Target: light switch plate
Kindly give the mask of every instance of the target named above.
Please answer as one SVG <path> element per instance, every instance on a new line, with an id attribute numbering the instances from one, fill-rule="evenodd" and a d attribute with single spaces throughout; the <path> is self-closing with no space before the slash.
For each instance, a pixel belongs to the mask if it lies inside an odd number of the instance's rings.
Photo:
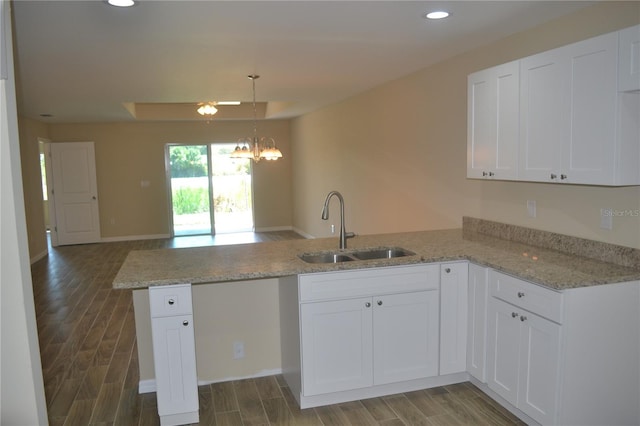
<path id="1" fill-rule="evenodd" d="M 527 203 L 527 212 L 529 217 L 534 218 L 535 218 L 537 214 L 536 205 L 536 201 L 534 200 L 528 200 Z"/>

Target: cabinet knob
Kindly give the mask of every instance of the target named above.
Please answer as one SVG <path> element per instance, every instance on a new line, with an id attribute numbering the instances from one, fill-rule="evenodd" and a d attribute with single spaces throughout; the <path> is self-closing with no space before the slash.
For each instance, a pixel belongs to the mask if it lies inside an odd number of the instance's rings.
<path id="1" fill-rule="evenodd" d="M 448 273 L 452 272 L 451 271 L 451 269 L 449 268 L 445 268 L 445 272 Z"/>
<path id="2" fill-rule="evenodd" d="M 517 295 L 519 298 L 523 298 L 525 295 L 525 293 L 523 292 L 518 292 Z"/>
<path id="3" fill-rule="evenodd" d="M 523 322 L 527 320 L 527 317 L 525 316 L 521 316 L 520 318 L 521 322 Z"/>
<path id="4" fill-rule="evenodd" d="M 518 313 L 514 312 L 512 312 L 512 318 L 514 318 L 518 317 Z"/>
<path id="5" fill-rule="evenodd" d="M 482 174 L 483 177 L 485 177 L 489 174 L 487 172 L 483 171 Z"/>
<path id="6" fill-rule="evenodd" d="M 557 179 L 557 175 L 552 173 L 550 176 L 551 179 L 553 180 Z"/>
<path id="7" fill-rule="evenodd" d="M 169 299 L 167 303 L 170 305 L 174 305 L 175 302 L 174 299 Z"/>
<path id="8" fill-rule="evenodd" d="M 382 300 L 378 300 L 377 303 L 378 306 L 382 306 L 383 303 Z"/>
<path id="9" fill-rule="evenodd" d="M 561 180 L 563 180 L 567 179 L 567 175 L 563 174 L 560 175 Z"/>
<path id="10" fill-rule="evenodd" d="M 365 307 L 369 308 L 370 306 L 371 308 L 371 303 L 370 302 L 366 302 L 365 305 Z"/>
<path id="11" fill-rule="evenodd" d="M 492 177 L 494 176 L 494 173 L 493 172 L 489 172 L 489 176 Z"/>
<path id="12" fill-rule="evenodd" d="M 184 320 L 183 322 L 183 326 L 187 326 L 189 325 L 189 321 L 188 320 Z"/>

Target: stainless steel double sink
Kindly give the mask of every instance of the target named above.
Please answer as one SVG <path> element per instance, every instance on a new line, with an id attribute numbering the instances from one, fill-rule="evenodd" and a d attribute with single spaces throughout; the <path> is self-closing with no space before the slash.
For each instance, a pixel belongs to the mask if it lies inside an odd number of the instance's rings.
<path id="1" fill-rule="evenodd" d="M 316 253 L 305 253 L 298 256 L 299 258 L 308 263 L 322 264 L 333 263 L 338 263 L 354 261 L 389 259 L 415 255 L 415 253 L 405 249 L 397 247 L 383 247 L 381 248 L 363 249 L 345 252 L 346 251 L 336 251 Z"/>

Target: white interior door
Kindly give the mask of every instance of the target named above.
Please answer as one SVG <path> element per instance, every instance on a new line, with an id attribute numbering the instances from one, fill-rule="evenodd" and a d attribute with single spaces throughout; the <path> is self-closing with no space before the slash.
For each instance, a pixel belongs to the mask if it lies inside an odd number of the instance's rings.
<path id="1" fill-rule="evenodd" d="M 55 224 L 52 231 L 56 232 L 58 244 L 63 245 L 93 243 L 100 241 L 100 230 L 95 159 L 94 142 L 75 142 L 71 143 L 51 143 L 51 160 L 53 175 L 53 195 L 55 207 Z"/>

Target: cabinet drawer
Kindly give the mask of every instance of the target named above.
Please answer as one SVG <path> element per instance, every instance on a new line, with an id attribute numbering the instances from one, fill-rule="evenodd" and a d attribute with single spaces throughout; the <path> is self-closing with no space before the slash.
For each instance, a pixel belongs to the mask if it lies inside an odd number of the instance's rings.
<path id="1" fill-rule="evenodd" d="M 152 318 L 157 317 L 163 317 L 179 315 L 192 314 L 193 310 L 192 305 L 191 284 L 179 284 L 181 285 L 159 286 L 153 286 L 149 288 L 150 313 Z"/>
<path id="2" fill-rule="evenodd" d="M 562 323 L 563 311 L 563 297 L 562 293 L 551 290 L 490 269 L 489 274 L 490 288 L 491 296 L 501 299 L 516 306 L 558 323 Z"/>
<path id="3" fill-rule="evenodd" d="M 323 300 L 337 298 L 369 296 L 379 294 L 426 290 L 439 288 L 439 273 L 440 269 L 438 264 L 429 264 L 427 265 L 416 265 L 344 271 L 325 273 L 304 274 L 299 276 L 299 287 L 300 301 Z"/>

